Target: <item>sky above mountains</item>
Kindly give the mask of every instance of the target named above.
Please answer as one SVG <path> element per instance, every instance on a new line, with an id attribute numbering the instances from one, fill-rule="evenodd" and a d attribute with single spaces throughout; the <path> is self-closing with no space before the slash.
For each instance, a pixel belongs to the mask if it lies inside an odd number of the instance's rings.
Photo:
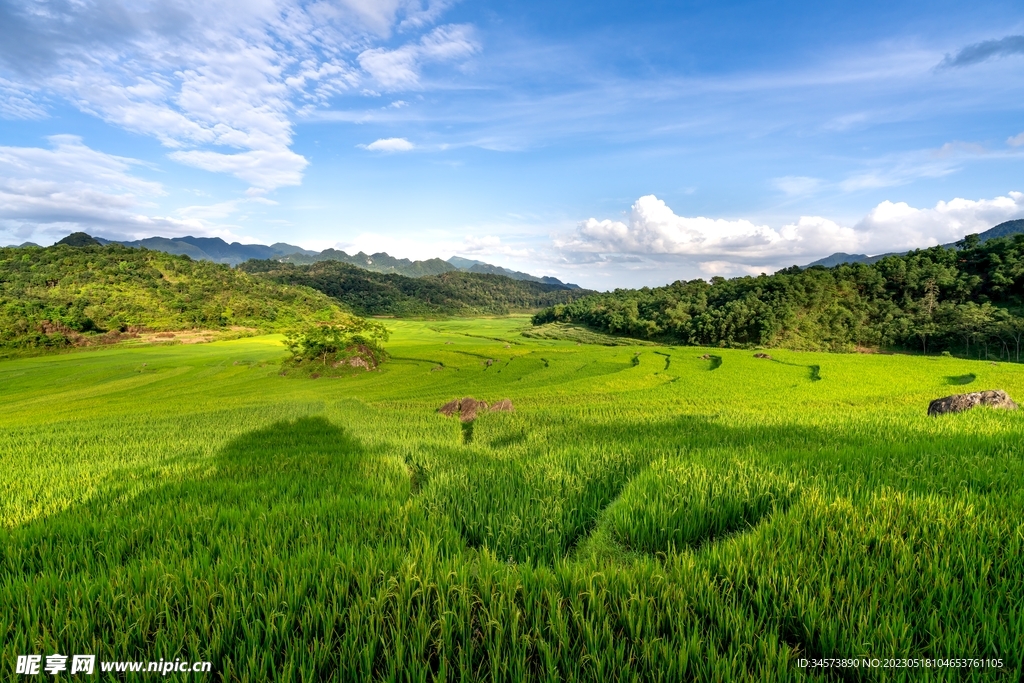
<path id="1" fill-rule="evenodd" d="M 597 288 L 662 284 L 676 279 L 767 272 L 839 251 L 870 254 L 940 244 L 1024 215 L 1024 12 L 1020 2 L 539 2 L 392 0 L 262 0 L 245 3 L 220 0 L 0 0 L 0 243 L 51 243 L 75 229 L 116 239 L 193 235 L 270 244 L 278 241 L 419 259 L 457 254 Z"/>

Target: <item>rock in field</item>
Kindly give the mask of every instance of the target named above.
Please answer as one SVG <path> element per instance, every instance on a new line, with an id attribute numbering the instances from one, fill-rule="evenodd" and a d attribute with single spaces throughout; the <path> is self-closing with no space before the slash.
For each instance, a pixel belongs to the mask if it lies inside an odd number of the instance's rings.
<path id="1" fill-rule="evenodd" d="M 462 399 L 455 399 L 447 403 L 437 410 L 448 418 L 459 412 L 461 422 L 468 422 L 473 420 L 481 413 L 490 410 L 490 412 L 514 412 L 514 407 L 510 399 L 504 399 L 489 407 L 486 402 L 477 400 L 471 397 L 466 397 Z"/>
<path id="2" fill-rule="evenodd" d="M 369 371 L 371 369 L 369 364 L 363 357 L 355 356 L 348 360 L 348 364 L 352 367 L 361 367 L 365 370 Z"/>
<path id="3" fill-rule="evenodd" d="M 459 411 L 461 402 L 459 399 L 454 399 L 438 409 L 439 412 L 447 417 L 450 417 Z"/>
<path id="4" fill-rule="evenodd" d="M 772 358 L 769 354 L 765 353 L 754 353 L 754 358 L 764 359 L 768 359 L 771 360 Z"/>
<path id="5" fill-rule="evenodd" d="M 1019 406 L 1002 390 L 987 390 L 985 391 L 975 392 L 950 396 L 933 400 L 930 404 L 928 410 L 928 415 L 933 416 L 949 413 L 959 413 L 973 408 L 978 405 L 982 405 L 1011 410 L 1016 410 Z"/>
<path id="6" fill-rule="evenodd" d="M 471 397 L 464 397 L 460 404 L 460 418 L 462 422 L 468 422 L 476 418 L 478 412 L 483 412 L 487 410 L 488 404 L 482 401 L 478 401 Z"/>
<path id="7" fill-rule="evenodd" d="M 506 398 L 496 403 L 490 407 L 490 412 L 514 412 L 514 408 L 513 404 L 511 400 Z"/>

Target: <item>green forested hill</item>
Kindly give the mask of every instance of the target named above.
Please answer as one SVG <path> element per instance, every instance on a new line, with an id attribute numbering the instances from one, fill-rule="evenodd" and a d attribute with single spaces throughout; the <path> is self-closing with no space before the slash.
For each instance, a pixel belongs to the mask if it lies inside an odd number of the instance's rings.
<path id="1" fill-rule="evenodd" d="M 359 315 L 392 315 L 396 316 L 439 315 L 504 314 L 517 311 L 527 311 L 567 302 L 586 290 L 570 290 L 563 286 L 517 280 L 502 276 L 452 271 L 438 275 L 413 278 L 395 274 L 371 272 L 353 265 L 334 261 L 324 261 L 308 265 L 296 265 L 267 260 L 246 262 L 238 268 L 264 279 L 283 284 L 305 285 L 337 299 Z"/>
<path id="2" fill-rule="evenodd" d="M 803 269 L 793 267 L 768 276 L 676 282 L 666 287 L 623 290 L 589 296 L 568 304 L 551 307 L 535 316 L 534 323 L 565 322 L 582 323 L 602 331 L 646 339 L 657 339 L 699 345 L 783 347 L 812 350 L 852 350 L 858 346 L 914 349 L 929 352 L 948 351 L 978 357 L 1020 359 L 1024 336 L 1024 235 L 988 240 L 982 244 L 976 235 L 961 240 L 957 248 L 938 247 L 886 257 L 873 264 L 845 264 L 829 269 L 819 266 Z"/>
<path id="3" fill-rule="evenodd" d="M 333 320 L 346 316 L 336 302 L 316 291 L 258 279 L 224 265 L 159 252 L 114 245 L 77 247 L 61 245 L 45 248 L 0 248 L 0 347 L 59 346 L 83 343 L 102 333 L 133 329 L 170 330 L 240 326 L 274 330 L 312 319 Z"/>

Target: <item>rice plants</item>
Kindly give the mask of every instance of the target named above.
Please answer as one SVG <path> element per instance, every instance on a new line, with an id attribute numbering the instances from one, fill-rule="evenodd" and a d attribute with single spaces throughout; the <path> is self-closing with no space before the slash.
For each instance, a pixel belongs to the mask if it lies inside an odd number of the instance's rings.
<path id="1" fill-rule="evenodd" d="M 748 528 L 778 508 L 785 509 L 796 494 L 796 485 L 765 470 L 742 463 L 728 463 L 711 468 L 691 463 L 659 461 L 632 480 L 627 488 L 607 512 L 605 520 L 614 539 L 627 548 L 650 553 L 666 553 L 716 540 L 727 534 Z"/>
<path id="2" fill-rule="evenodd" d="M 1002 389 L 1024 398 L 1024 374 L 1019 367 L 943 358 L 772 352 L 777 364 L 741 351 L 577 344 L 577 339 L 521 337 L 522 318 L 392 322 L 391 360 L 376 370 L 315 379 L 280 374 L 288 353 L 278 336 L 190 346 L 117 348 L 0 362 L 0 668 L 10 677 L 18 654 L 93 653 L 106 660 L 184 659 L 212 661 L 214 681 L 553 681 L 1020 680 L 1024 648 L 1024 413 L 986 410 L 930 419 L 925 413 L 929 399 L 948 394 L 950 377 L 972 376 L 971 387 Z M 467 396 L 489 401 L 512 398 L 516 412 L 480 414 L 467 441 L 461 423 L 436 412 L 447 401 Z M 884 668 L 885 659 L 981 658 L 1002 663 L 995 668 Z M 827 671 L 800 663 L 815 658 L 867 658 L 864 668 Z"/>

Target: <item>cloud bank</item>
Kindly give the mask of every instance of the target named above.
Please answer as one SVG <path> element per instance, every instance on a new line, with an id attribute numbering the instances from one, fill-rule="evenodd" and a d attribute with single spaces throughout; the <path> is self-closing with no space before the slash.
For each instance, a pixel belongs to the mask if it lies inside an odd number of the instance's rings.
<path id="1" fill-rule="evenodd" d="M 918 209 L 905 203 L 881 202 L 852 227 L 821 216 L 802 216 L 778 228 L 746 220 L 680 216 L 654 195 L 641 196 L 632 206 L 625 220 L 590 218 L 579 223 L 574 233 L 554 241 L 567 263 L 623 262 L 648 259 L 661 262 L 671 261 L 697 266 L 701 272 L 712 275 L 766 272 L 790 265 L 808 262 L 835 252 L 874 254 L 920 248 L 953 242 L 968 234 L 984 231 L 1003 221 L 1024 217 L 1024 192 L 1011 192 L 1006 196 L 980 200 L 956 199 L 938 202 L 934 208 Z"/>
<path id="2" fill-rule="evenodd" d="M 137 160 L 103 153 L 86 146 L 78 136 L 58 135 L 49 138 L 50 148 L 0 147 L 0 244 L 34 241 L 48 243 L 79 229 L 109 237 L 141 238 L 154 235 L 179 236 L 190 234 L 231 237 L 233 233 L 203 220 L 198 206 L 180 210 L 178 217 L 152 215 L 157 212 L 155 201 L 167 194 L 161 184 L 136 177 L 132 172 L 141 164 Z M 234 207 L 223 207 L 220 218 Z"/>

